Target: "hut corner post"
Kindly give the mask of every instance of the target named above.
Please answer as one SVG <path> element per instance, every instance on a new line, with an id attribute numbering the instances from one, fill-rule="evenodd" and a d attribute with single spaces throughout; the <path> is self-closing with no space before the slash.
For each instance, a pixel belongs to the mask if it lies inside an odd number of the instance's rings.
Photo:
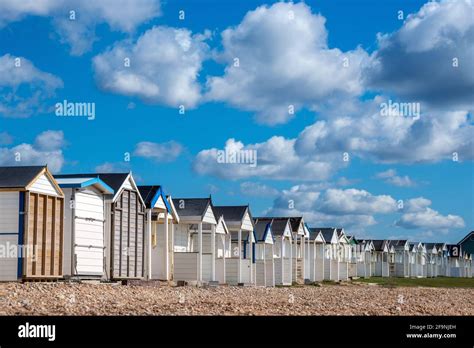
<path id="1" fill-rule="evenodd" d="M 238 283 L 240 283 L 242 282 L 241 273 L 241 268 L 242 250 L 242 231 L 243 230 L 239 229 L 238 234 L 238 251 L 239 255 L 238 264 Z"/>
<path id="2" fill-rule="evenodd" d="M 147 213 L 147 249 L 146 247 L 147 253 L 147 272 L 146 277 L 147 275 L 147 280 L 151 280 L 152 275 L 151 272 L 151 265 L 152 265 L 151 261 L 152 241 L 151 234 L 152 236 L 152 212 L 150 208 Z"/>
<path id="3" fill-rule="evenodd" d="M 202 285 L 202 220 L 198 225 L 198 284 L 201 285 Z"/>
<path id="4" fill-rule="evenodd" d="M 165 236 L 164 247 L 165 245 L 164 250 L 165 256 L 164 254 L 165 268 L 165 280 L 169 280 L 170 269 L 169 266 L 169 246 L 168 248 L 169 242 L 169 215 L 167 209 L 165 209 L 164 216 L 164 232 Z"/>
<path id="5" fill-rule="evenodd" d="M 216 247 L 215 243 L 216 239 L 215 240 L 216 231 L 216 227 L 215 225 L 211 225 L 211 280 L 214 281 L 216 280 L 216 271 L 215 273 L 216 267 L 216 262 L 215 251 Z"/>

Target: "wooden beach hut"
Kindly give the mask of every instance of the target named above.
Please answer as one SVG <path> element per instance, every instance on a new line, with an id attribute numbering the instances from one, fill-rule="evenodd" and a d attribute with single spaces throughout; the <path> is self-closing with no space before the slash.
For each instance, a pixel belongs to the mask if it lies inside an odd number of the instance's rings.
<path id="1" fill-rule="evenodd" d="M 59 179 L 78 178 L 98 178 L 112 189 L 114 193 L 112 197 L 106 200 L 105 213 L 105 228 L 106 232 L 105 241 L 105 251 L 106 257 L 105 278 L 113 280 L 143 279 L 145 275 L 145 230 L 146 224 L 145 220 L 146 208 L 135 181 L 131 172 L 126 173 L 108 173 L 68 174 L 56 175 L 55 177 Z"/>
<path id="2" fill-rule="evenodd" d="M 4 254 L 0 262 L 0 281 L 7 281 L 41 279 L 57 279 L 63 276 L 64 211 L 64 194 L 54 178 L 46 166 L 22 166 L 18 167 L 0 167 L 0 245 Z"/>
<path id="3" fill-rule="evenodd" d="M 293 249 L 292 254 L 293 258 L 292 263 L 292 282 L 302 283 L 304 282 L 305 266 L 304 260 L 305 258 L 305 241 L 306 237 L 303 217 L 289 217 L 290 222 L 292 230 L 293 244 Z"/>

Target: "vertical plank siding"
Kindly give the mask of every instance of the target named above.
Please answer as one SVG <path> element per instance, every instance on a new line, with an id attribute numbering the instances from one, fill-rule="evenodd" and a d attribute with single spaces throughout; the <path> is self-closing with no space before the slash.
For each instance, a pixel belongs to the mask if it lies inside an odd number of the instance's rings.
<path id="1" fill-rule="evenodd" d="M 63 238 L 63 217 L 64 198 L 31 192 L 27 194 L 27 213 L 25 214 L 26 224 L 26 230 L 24 242 L 28 249 L 23 267 L 23 275 L 25 279 L 46 278 L 62 278 Z"/>
<path id="2" fill-rule="evenodd" d="M 111 270 L 112 277 L 117 279 L 140 278 L 144 277 L 144 253 L 145 213 L 145 209 L 138 197 L 137 192 L 125 189 L 117 201 L 113 206 L 113 218 L 111 242 L 112 246 L 111 251 L 112 255 Z"/>

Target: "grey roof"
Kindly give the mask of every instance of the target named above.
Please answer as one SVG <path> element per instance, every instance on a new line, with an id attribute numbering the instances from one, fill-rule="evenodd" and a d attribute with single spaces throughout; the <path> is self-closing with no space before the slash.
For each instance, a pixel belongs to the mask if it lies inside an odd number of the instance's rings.
<path id="1" fill-rule="evenodd" d="M 341 228 L 336 228 L 336 230 L 338 237 L 342 237 L 341 236 L 343 232 L 343 229 Z"/>
<path id="2" fill-rule="evenodd" d="M 216 216 L 221 217 L 219 216 L 224 216 L 224 221 L 225 219 L 226 223 L 233 222 L 238 222 L 240 223 L 243 219 L 248 208 L 248 206 L 213 206 L 213 209 Z"/>
<path id="3" fill-rule="evenodd" d="M 272 232 L 273 236 L 282 236 L 284 233 L 285 228 L 289 218 L 283 217 L 256 217 L 255 220 L 267 221 L 272 223 L 271 224 Z"/>
<path id="4" fill-rule="evenodd" d="M 291 228 L 293 232 L 297 232 L 301 223 L 303 219 L 303 217 L 292 217 L 288 218 L 290 219 Z"/>
<path id="5" fill-rule="evenodd" d="M 18 166 L 16 167 L 0 167 L 0 188 L 25 188 L 46 166 Z"/>
<path id="6" fill-rule="evenodd" d="M 474 235 L 474 231 L 472 231 L 468 233 L 458 244 L 463 244 L 468 238 L 469 237 L 472 235 Z"/>
<path id="7" fill-rule="evenodd" d="M 53 176 L 56 178 L 91 178 L 98 177 L 114 190 L 116 194 L 130 173 L 89 173 L 87 174 L 62 174 Z"/>
<path id="8" fill-rule="evenodd" d="M 389 245 L 390 244 L 388 240 L 371 240 L 374 246 L 374 250 L 377 251 L 383 251 L 384 247 Z"/>
<path id="9" fill-rule="evenodd" d="M 333 235 L 334 229 L 335 228 L 326 228 L 314 227 L 316 228 L 311 228 L 310 231 L 312 230 L 313 231 L 317 234 L 320 230 L 322 234 L 325 241 L 329 244 L 331 241 Z"/>
<path id="10" fill-rule="evenodd" d="M 308 228 L 309 233 L 309 237 L 308 237 L 310 241 L 314 241 L 318 235 L 320 231 L 320 229 L 314 228 Z M 324 239 L 324 236 L 323 237 Z"/>
<path id="11" fill-rule="evenodd" d="M 151 204 L 153 199 L 158 191 L 161 187 L 160 185 L 140 185 L 142 186 L 138 186 L 138 189 L 142 198 L 144 201 L 147 208 L 151 208 Z"/>
<path id="12" fill-rule="evenodd" d="M 254 219 L 254 234 L 258 242 L 259 241 L 264 241 L 266 236 L 265 233 L 267 231 L 267 227 L 271 228 L 272 222 L 273 220 L 268 221 L 268 219 Z"/>
<path id="13" fill-rule="evenodd" d="M 389 240 L 390 244 L 394 246 L 394 247 L 405 246 L 407 242 L 407 240 Z"/>
<path id="14" fill-rule="evenodd" d="M 177 212 L 179 216 L 203 216 L 208 206 L 212 204 L 211 198 L 173 198 L 172 200 Z M 184 202 L 184 205 L 179 204 Z"/>

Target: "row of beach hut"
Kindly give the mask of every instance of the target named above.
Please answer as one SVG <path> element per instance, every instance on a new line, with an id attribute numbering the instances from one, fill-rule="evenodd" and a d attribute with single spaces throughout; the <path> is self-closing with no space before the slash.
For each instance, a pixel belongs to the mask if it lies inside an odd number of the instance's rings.
<path id="1" fill-rule="evenodd" d="M 45 279 L 156 280 L 183 282 L 194 284 L 235 284 L 264 286 L 289 285 L 295 282 L 337 281 L 371 276 L 394 277 L 435 277 L 439 276 L 472 277 L 472 256 L 462 250 L 461 245 L 450 245 L 443 243 L 416 243 L 405 240 L 361 240 L 346 234 L 343 228 L 309 227 L 302 217 L 254 217 L 248 206 L 216 206 L 211 198 L 171 197 L 158 185 L 138 186 L 131 173 L 103 173 L 52 175 L 46 166 L 24 166 L 20 167 L 0 167 L 0 281 L 11 281 Z"/>

